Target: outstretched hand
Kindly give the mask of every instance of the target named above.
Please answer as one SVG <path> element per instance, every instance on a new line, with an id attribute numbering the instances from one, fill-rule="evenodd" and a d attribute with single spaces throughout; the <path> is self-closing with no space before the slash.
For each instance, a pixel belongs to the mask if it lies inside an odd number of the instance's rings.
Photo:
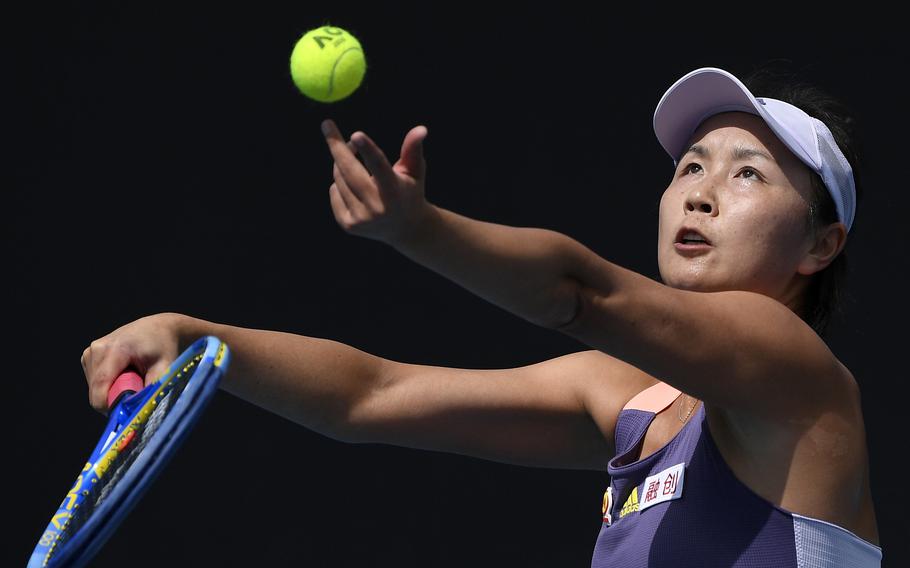
<path id="1" fill-rule="evenodd" d="M 328 119 L 322 122 L 322 130 L 334 161 L 334 182 L 329 188 L 331 206 L 337 222 L 346 232 L 392 244 L 401 239 L 419 223 L 431 206 L 425 199 L 425 183 L 426 163 L 423 152 L 423 141 L 428 134 L 425 126 L 411 128 L 404 139 L 399 160 L 392 166 L 382 150 L 365 133 L 358 131 L 352 134 L 350 141 L 346 142 L 334 122 Z M 357 158 L 358 153 L 364 162 Z"/>

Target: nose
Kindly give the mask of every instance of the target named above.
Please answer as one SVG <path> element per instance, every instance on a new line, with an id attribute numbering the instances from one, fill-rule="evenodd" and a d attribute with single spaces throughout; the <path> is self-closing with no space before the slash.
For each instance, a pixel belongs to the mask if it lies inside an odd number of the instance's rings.
<path id="1" fill-rule="evenodd" d="M 684 206 L 686 214 L 698 212 L 714 216 L 717 214 L 717 205 L 712 191 L 703 187 L 695 187 L 689 191 L 684 202 Z"/>

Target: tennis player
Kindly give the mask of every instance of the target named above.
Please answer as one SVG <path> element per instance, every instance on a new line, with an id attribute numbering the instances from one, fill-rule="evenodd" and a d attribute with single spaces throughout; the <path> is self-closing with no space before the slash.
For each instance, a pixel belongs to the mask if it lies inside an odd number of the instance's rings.
<path id="1" fill-rule="evenodd" d="M 425 197 L 424 126 L 410 129 L 394 166 L 364 132 L 354 132 L 347 142 L 330 119 L 322 127 L 335 165 L 329 200 L 337 222 L 347 232 L 387 243 L 403 254 L 525 320 L 569 335 L 592 349 L 513 369 L 472 370 L 395 362 L 331 340 L 217 324 L 180 314 L 158 314 L 137 320 L 92 343 L 82 357 L 93 407 L 103 411 L 110 381 L 129 364 L 137 365 L 152 381 L 191 340 L 210 333 L 229 343 L 235 356 L 224 389 L 334 439 L 452 452 L 511 464 L 609 472 L 610 483 L 603 498 L 603 525 L 594 547 L 592 566 L 847 567 L 880 566 L 881 554 L 870 487 L 866 437 L 857 381 L 821 338 L 842 284 L 844 249 L 853 224 L 857 198 L 857 160 L 847 118 L 832 99 L 810 85 L 756 88 L 761 75 L 748 79 L 750 87 L 728 71 L 700 67 L 674 82 L 656 105 L 654 131 L 674 166 L 660 202 L 658 241 L 659 282 L 609 262 L 572 238 L 551 230 L 506 226 L 467 218 L 429 203 Z"/>

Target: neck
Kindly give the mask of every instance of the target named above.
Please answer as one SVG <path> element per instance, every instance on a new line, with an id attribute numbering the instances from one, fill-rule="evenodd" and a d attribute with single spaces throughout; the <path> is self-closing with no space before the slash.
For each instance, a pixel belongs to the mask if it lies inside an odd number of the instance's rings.
<path id="1" fill-rule="evenodd" d="M 805 318 L 806 303 L 805 299 L 811 276 L 797 274 L 787 285 L 777 299 L 802 318 Z"/>

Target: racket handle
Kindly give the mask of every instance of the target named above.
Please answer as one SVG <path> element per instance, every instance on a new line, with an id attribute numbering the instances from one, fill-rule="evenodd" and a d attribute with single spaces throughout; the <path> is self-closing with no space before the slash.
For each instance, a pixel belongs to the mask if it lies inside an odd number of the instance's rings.
<path id="1" fill-rule="evenodd" d="M 140 391 L 144 388 L 144 382 L 142 377 L 134 371 L 125 371 L 118 376 L 113 383 L 108 393 L 107 403 L 109 410 L 113 408 L 123 396 L 127 396 Z"/>

